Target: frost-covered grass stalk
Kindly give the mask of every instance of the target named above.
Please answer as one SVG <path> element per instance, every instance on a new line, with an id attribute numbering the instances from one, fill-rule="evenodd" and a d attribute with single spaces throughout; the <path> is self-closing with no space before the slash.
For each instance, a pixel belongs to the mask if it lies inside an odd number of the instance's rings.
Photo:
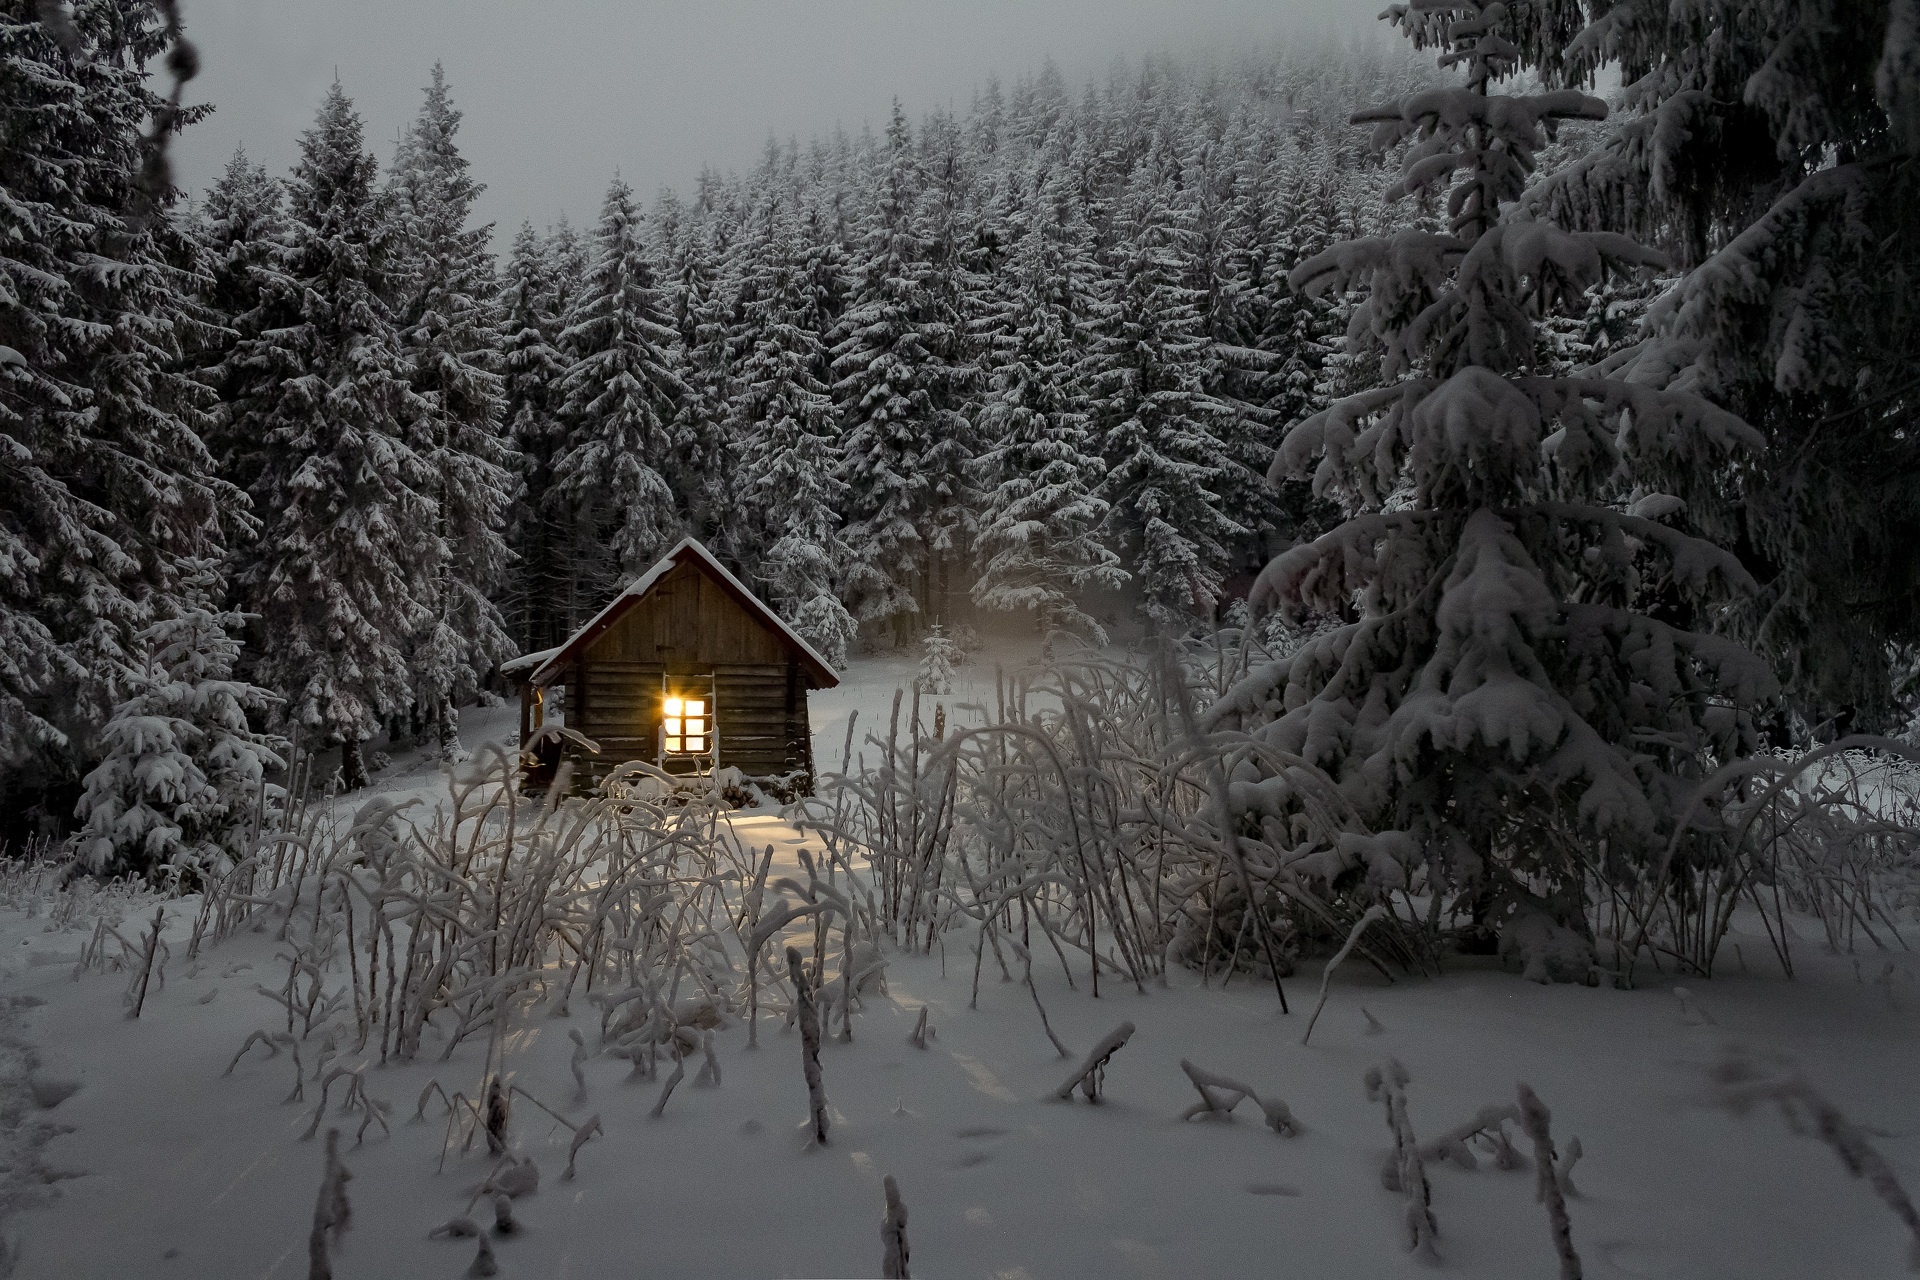
<path id="1" fill-rule="evenodd" d="M 309 1280 L 332 1280 L 333 1274 L 330 1257 L 330 1242 L 335 1247 L 350 1224 L 351 1208 L 345 1187 L 351 1175 L 340 1159 L 338 1152 L 339 1134 L 338 1129 L 329 1129 L 326 1138 L 324 1173 L 316 1203 L 309 1240 Z"/>
<path id="2" fill-rule="evenodd" d="M 827 1104 L 823 1086 L 819 1057 L 821 1031 L 812 988 L 798 948 L 787 947 L 786 956 L 790 976 L 796 995 L 796 1018 L 801 1035 L 803 1072 L 809 1096 L 810 1120 L 814 1141 L 823 1145 L 827 1142 L 828 1126 Z"/>
<path id="3" fill-rule="evenodd" d="M 1328 997 L 1328 985 L 1332 974 L 1353 950 L 1367 926 L 1386 914 L 1385 909 L 1377 904 L 1368 908 L 1354 925 L 1340 949 L 1329 959 L 1324 968 L 1317 1001 L 1301 1040 L 1303 1046 L 1307 1044 L 1320 1014 L 1323 1010 Z"/>
<path id="4" fill-rule="evenodd" d="M 1550 1127 L 1551 1113 L 1527 1084 L 1517 1085 L 1519 1123 L 1532 1141 L 1536 1166 L 1536 1197 L 1545 1206 L 1559 1263 L 1560 1280 L 1582 1280 L 1582 1263 L 1572 1243 L 1571 1223 Z"/>
<path id="5" fill-rule="evenodd" d="M 895 1177 L 889 1173 L 883 1181 L 886 1208 L 881 1229 L 883 1248 L 881 1275 L 884 1280 L 909 1280 L 909 1248 L 906 1233 L 908 1211 L 900 1195 Z"/>
<path id="6" fill-rule="evenodd" d="M 1076 1086 L 1090 1103 L 1100 1102 L 1106 1067 L 1112 1057 L 1129 1041 L 1135 1030 L 1134 1023 L 1126 1020 L 1100 1040 L 1088 1054 L 1080 1066 L 1056 1090 L 1054 1096 L 1061 1100 L 1070 1100 Z"/>
<path id="7" fill-rule="evenodd" d="M 1368 1100 L 1381 1102 L 1395 1145 L 1382 1169 L 1381 1181 L 1384 1188 L 1404 1195 L 1408 1250 L 1424 1263 L 1437 1265 L 1440 1261 L 1435 1242 L 1439 1230 L 1431 1208 L 1431 1191 L 1426 1178 L 1422 1155 L 1408 1116 L 1405 1089 L 1411 1078 L 1398 1060 L 1392 1060 L 1368 1070 L 1365 1079 Z"/>

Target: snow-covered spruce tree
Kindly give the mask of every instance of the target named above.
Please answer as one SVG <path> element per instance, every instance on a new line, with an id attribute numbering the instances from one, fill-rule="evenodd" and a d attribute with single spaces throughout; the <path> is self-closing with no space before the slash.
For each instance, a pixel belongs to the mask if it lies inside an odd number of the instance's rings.
<path id="1" fill-rule="evenodd" d="M 1224 453 L 1219 433 L 1231 410 L 1201 389 L 1209 343 L 1187 277 L 1181 217 L 1144 165 L 1135 171 L 1116 218 L 1119 234 L 1108 297 L 1099 305 L 1086 375 L 1095 398 L 1094 419 L 1108 471 L 1101 494 L 1111 505 L 1108 523 L 1141 592 L 1143 612 L 1158 625 L 1179 629 L 1212 615 L 1236 540 L 1248 533 L 1226 510 L 1221 494 L 1236 463 Z"/>
<path id="2" fill-rule="evenodd" d="M 206 393 L 182 371 L 183 346 L 205 319 L 193 300 L 195 266 L 191 245 L 140 185 L 144 131 L 162 101 L 146 83 L 146 67 L 166 46 L 162 17 L 148 0 L 99 0 L 67 16 L 72 45 L 65 48 L 32 0 L 0 2 L 0 414 L 0 804 L 14 821 L 63 822 L 94 737 L 143 664 L 135 637 L 179 595 L 182 558 L 219 554 L 226 536 L 247 523 L 245 500 L 215 479 L 201 437 Z M 200 114 L 191 109 L 173 118 L 176 128 Z"/>
<path id="3" fill-rule="evenodd" d="M 966 586 L 970 573 L 970 545 L 977 527 L 978 496 L 972 483 L 971 464 L 978 448 L 975 418 L 983 385 L 980 354 L 970 334 L 968 255 L 973 246 L 973 175 L 962 128 L 949 113 L 936 112 L 921 133 L 926 183 L 916 208 L 917 236 L 928 255 L 919 283 L 924 311 L 922 334 L 939 361 L 926 370 L 938 377 L 929 387 L 935 401 L 953 410 L 934 434 L 920 467 L 932 498 L 928 524 L 929 558 L 923 602 L 936 618 L 945 618 L 959 588 Z"/>
<path id="4" fill-rule="evenodd" d="M 682 378 L 687 390 L 679 404 L 672 427 L 674 450 L 667 478 L 686 510 L 688 523 L 695 535 L 731 554 L 740 543 L 739 521 L 742 513 L 731 480 L 729 402 L 734 391 L 735 325 L 738 282 L 727 278 L 728 262 L 716 228 L 710 223 L 691 236 L 681 252 L 675 283 L 675 317 L 685 358 Z"/>
<path id="5" fill-rule="evenodd" d="M 1332 302 L 1323 296 L 1298 293 L 1287 286 L 1287 275 L 1301 263 L 1328 249 L 1339 237 L 1336 231 L 1338 188 L 1324 147 L 1269 176 L 1280 189 L 1260 234 L 1272 253 L 1261 280 L 1260 328 L 1255 341 L 1280 359 L 1264 384 L 1262 405 L 1273 421 L 1287 428 L 1327 405 L 1322 387 L 1327 377 L 1328 359 L 1339 347 L 1343 328 Z"/>
<path id="6" fill-rule="evenodd" d="M 1180 143 L 1159 139 L 1149 163 L 1164 171 L 1158 182 L 1171 187 L 1185 232 L 1182 258 L 1207 345 L 1198 366 L 1200 392 L 1231 411 L 1213 416 L 1209 425 L 1219 442 L 1222 465 L 1216 483 L 1221 505 L 1246 532 L 1230 548 L 1229 569 L 1256 570 L 1276 544 L 1275 537 L 1291 524 L 1278 493 L 1265 482 L 1276 435 L 1265 416 L 1235 394 L 1244 378 L 1249 354 L 1239 343 L 1239 315 L 1243 305 L 1237 268 L 1241 245 L 1254 231 L 1240 222 L 1237 190 L 1240 168 L 1235 162 L 1236 135 L 1217 138 L 1207 133 Z"/>
<path id="7" fill-rule="evenodd" d="M 558 388 L 567 364 L 556 342 L 562 329 L 559 307 L 560 285 L 553 247 L 524 222 L 515 238 L 502 280 L 502 362 L 506 398 L 505 417 L 521 498 L 511 506 L 507 541 L 514 556 L 503 597 L 509 630 L 525 652 L 549 648 L 564 642 L 563 619 L 555 606 L 561 584 L 556 524 L 547 502 L 560 435 Z"/>
<path id="8" fill-rule="evenodd" d="M 337 83 L 301 142 L 301 158 L 288 184 L 289 240 L 277 310 L 237 346 L 234 361 L 255 368 L 289 367 L 295 373 L 265 389 L 229 430 L 253 435 L 265 444 L 250 493 L 265 525 L 258 546 L 241 565 L 235 581 L 245 611 L 260 616 L 257 680 L 281 695 L 284 720 L 342 748 L 342 780 L 349 790 L 367 781 L 360 745 L 386 716 L 411 705 L 414 685 L 405 646 L 432 623 L 430 608 L 447 553 L 434 494 L 439 479 L 413 446 L 408 427 L 430 411 L 411 385 L 411 373 L 388 303 L 400 250 L 395 223 L 375 183 L 379 164 L 364 148 L 361 121 Z"/>
<path id="9" fill-rule="evenodd" d="M 1080 605 L 1080 593 L 1090 587 L 1117 587 L 1127 579 L 1116 554 L 1099 539 L 1108 504 L 1097 495 L 1105 467 L 1091 444 L 1078 366 L 1082 333 L 1091 307 L 1093 263 L 1089 232 L 1056 174 L 1048 174 L 1023 219 L 989 314 L 976 322 L 990 348 L 991 386 L 980 412 L 983 448 L 973 467 L 983 504 L 973 550 L 981 568 L 970 594 L 976 604 L 992 610 L 1029 612 L 1043 633 L 1064 629 L 1104 644 L 1106 632 Z"/>
<path id="10" fill-rule="evenodd" d="M 938 605 L 933 597 L 936 526 L 952 495 L 942 490 L 943 470 L 933 464 L 936 451 L 949 454 L 970 428 L 960 408 L 970 369 L 956 362 L 961 339 L 952 296 L 933 278 L 953 265 L 934 263 L 926 230 L 931 219 L 920 210 L 924 180 L 904 114 L 896 102 L 886 141 L 886 155 L 854 296 L 833 333 L 833 389 L 845 432 L 843 478 L 849 489 L 847 537 L 860 572 L 849 581 L 860 620 L 892 622 L 898 639 L 911 632 L 915 619 Z"/>
<path id="11" fill-rule="evenodd" d="M 400 143 L 389 184 L 402 234 L 404 262 L 399 309 L 400 337 L 411 365 L 418 414 L 407 427 L 414 447 L 432 474 L 437 529 L 445 548 L 426 607 L 431 619 L 411 645 L 415 708 L 434 727 L 443 757 L 462 759 L 456 704 L 473 693 L 494 665 L 515 651 L 493 597 L 505 579 L 510 554 L 503 534 L 509 505 L 516 495 L 504 431 L 505 387 L 498 368 L 503 340 L 488 227 L 468 228 L 472 204 L 483 188 L 470 177 L 455 140 L 461 118 L 437 63 L 420 113 Z"/>
<path id="12" fill-rule="evenodd" d="M 674 494 L 657 468 L 671 453 L 670 427 L 678 400 L 687 392 L 675 366 L 676 338 L 660 305 L 653 262 L 644 244 L 631 189 L 616 176 L 606 195 L 586 283 L 568 312 L 562 344 L 572 362 L 562 382 L 564 441 L 554 464 L 554 482 L 548 493 L 550 509 L 565 528 L 568 630 L 583 623 L 621 581 L 646 570 L 681 526 Z"/>
<path id="13" fill-rule="evenodd" d="M 188 594 L 174 615 L 147 626 L 135 639 L 145 663 L 130 680 L 130 696 L 118 706 L 96 739 L 100 761 L 88 775 L 76 813 L 84 825 L 76 846 L 87 868 L 98 875 L 133 873 L 187 877 L 215 873 L 244 855 L 278 800 L 278 789 L 265 782 L 266 770 L 283 768 L 282 744 L 249 728 L 249 713 L 264 713 L 273 700 L 268 692 L 235 678 L 243 618 L 212 606 L 222 588 L 211 561 L 192 572 Z"/>
<path id="14" fill-rule="evenodd" d="M 188 357 L 215 393 L 204 438 L 221 478 L 244 489 L 250 488 L 263 464 L 264 443 L 252 432 L 233 428 L 244 422 L 260 397 L 297 372 L 286 351 L 249 343 L 246 362 L 238 358 L 243 338 L 258 338 L 263 326 L 278 323 L 278 303 L 289 287 L 283 270 L 288 241 L 283 185 L 238 149 L 195 213 L 190 229 L 207 265 L 199 297 L 219 324 L 204 331 Z"/>
<path id="15" fill-rule="evenodd" d="M 843 666 L 858 628 L 836 592 L 851 555 L 841 535 L 839 513 L 846 489 L 834 474 L 839 457 L 838 428 L 831 396 L 818 378 L 822 354 L 821 336 L 810 327 L 809 266 L 786 220 L 769 209 L 774 224 L 756 257 L 741 331 L 744 353 L 738 369 L 734 433 L 739 442 L 736 481 L 747 514 L 743 531 L 753 553 L 745 562 L 784 618 L 835 667 Z"/>
<path id="16" fill-rule="evenodd" d="M 1241 682 L 1213 712 L 1251 720 L 1266 750 L 1237 768 L 1232 800 L 1277 851 L 1300 848 L 1291 778 L 1256 761 L 1297 759 L 1332 774 L 1368 830 L 1399 835 L 1373 845 L 1364 880 L 1382 890 L 1423 864 L 1439 910 L 1468 911 L 1483 934 L 1533 877 L 1551 888 L 1560 927 L 1585 930 L 1586 850 L 1605 849 L 1604 874 L 1630 877 L 1656 863 L 1700 780 L 1753 745 L 1755 706 L 1774 691 L 1763 662 L 1708 631 L 1717 602 L 1753 585 L 1736 559 L 1685 528 L 1688 500 L 1710 505 L 1732 454 L 1758 442 L 1752 429 L 1699 397 L 1592 374 L 1556 377 L 1537 374 L 1541 314 L 1574 305 L 1605 270 L 1632 271 L 1658 259 L 1623 235 L 1568 231 L 1514 209 L 1536 152 L 1558 120 L 1601 117 L 1605 104 L 1571 90 L 1510 97 L 1491 90 L 1516 61 L 1502 4 L 1431 3 L 1387 12 L 1418 31 L 1445 24 L 1445 63 L 1465 68 L 1465 85 L 1425 90 L 1355 117 L 1374 124 L 1377 147 L 1405 146 L 1399 193 L 1446 201 L 1447 229 L 1345 242 L 1299 266 L 1291 279 L 1308 292 L 1355 283 L 1371 290 L 1354 317 L 1349 341 L 1378 355 L 1383 386 L 1342 400 L 1292 429 L 1275 464 L 1275 476 L 1307 475 L 1350 514 L 1340 527 L 1279 557 L 1264 570 L 1254 596 L 1293 614 L 1315 611 L 1348 619 Z M 1672 884 L 1713 853 L 1705 837 L 1683 840 Z"/>
<path id="17" fill-rule="evenodd" d="M 1765 448 L 1741 476 L 1741 497 L 1719 535 L 1759 578 L 1762 589 L 1727 621 L 1732 633 L 1767 655 L 1810 724 L 1845 709 L 1864 728 L 1891 722 L 1889 646 L 1920 641 L 1920 556 L 1920 387 L 1911 374 L 1920 336 L 1920 5 L 1911 0 L 1703 0 L 1680 5 L 1562 3 L 1520 10 L 1533 28 L 1520 45 L 1550 83 L 1577 84 L 1605 68 L 1621 71 L 1625 106 L 1603 147 L 1542 183 L 1530 202 L 1565 225 L 1627 231 L 1666 248 L 1687 273 L 1651 310 L 1649 341 L 1612 359 L 1609 370 L 1634 381 L 1710 394 L 1763 433 Z"/>

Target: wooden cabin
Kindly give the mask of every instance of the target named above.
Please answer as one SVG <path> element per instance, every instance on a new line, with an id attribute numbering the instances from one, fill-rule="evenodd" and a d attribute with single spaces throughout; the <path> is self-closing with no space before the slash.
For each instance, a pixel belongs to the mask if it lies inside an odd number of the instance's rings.
<path id="1" fill-rule="evenodd" d="M 528 773 L 532 784 L 549 780 L 562 750 L 573 757 L 576 779 L 598 781 L 624 762 L 643 761 L 675 774 L 700 774 L 731 767 L 754 779 L 774 780 L 783 794 L 810 794 L 814 775 L 807 693 L 839 682 L 828 663 L 696 540 L 685 538 L 561 646 L 503 663 L 501 672 L 521 685 L 521 750 L 535 743 L 538 762 Z M 565 743 L 541 732 L 551 692 L 564 686 Z M 572 739 L 575 733 L 599 748 L 591 752 Z"/>

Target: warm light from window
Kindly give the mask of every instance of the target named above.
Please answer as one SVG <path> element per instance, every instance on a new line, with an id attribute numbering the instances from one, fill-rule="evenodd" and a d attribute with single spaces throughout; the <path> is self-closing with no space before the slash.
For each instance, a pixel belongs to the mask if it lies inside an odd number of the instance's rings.
<path id="1" fill-rule="evenodd" d="M 711 735 L 705 700 L 669 696 L 664 699 L 663 734 L 663 750 L 668 755 L 703 755 L 709 752 Z"/>

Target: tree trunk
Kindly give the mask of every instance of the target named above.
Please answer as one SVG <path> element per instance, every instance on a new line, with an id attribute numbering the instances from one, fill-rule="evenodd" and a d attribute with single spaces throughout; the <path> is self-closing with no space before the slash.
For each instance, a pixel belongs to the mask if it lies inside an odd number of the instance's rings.
<path id="1" fill-rule="evenodd" d="M 345 739 L 341 745 L 342 790 L 349 792 L 364 788 L 369 782 L 359 737 Z"/>
<path id="2" fill-rule="evenodd" d="M 438 712 L 436 718 L 436 731 L 442 758 L 452 762 L 464 758 L 465 753 L 458 736 L 458 715 L 450 698 L 438 699 Z"/>

